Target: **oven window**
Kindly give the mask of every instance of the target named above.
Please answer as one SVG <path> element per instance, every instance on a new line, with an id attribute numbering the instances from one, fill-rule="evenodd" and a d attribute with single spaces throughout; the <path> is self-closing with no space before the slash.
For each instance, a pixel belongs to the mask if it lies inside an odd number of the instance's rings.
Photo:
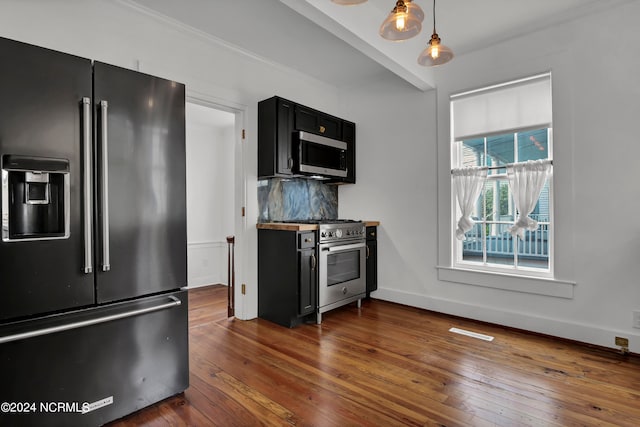
<path id="1" fill-rule="evenodd" d="M 337 148 L 305 141 L 301 141 L 302 147 L 302 163 L 311 166 L 321 167 L 330 169 L 339 170 L 344 169 L 341 159 L 343 150 Z"/>
<path id="2" fill-rule="evenodd" d="M 327 255 L 327 285 L 330 286 L 339 284 L 360 278 L 360 250 L 350 251 Z"/>

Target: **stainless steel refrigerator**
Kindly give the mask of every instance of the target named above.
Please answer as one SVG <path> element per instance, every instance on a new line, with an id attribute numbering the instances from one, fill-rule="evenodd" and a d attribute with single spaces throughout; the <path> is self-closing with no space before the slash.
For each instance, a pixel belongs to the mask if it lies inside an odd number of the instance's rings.
<path id="1" fill-rule="evenodd" d="M 0 39 L 0 145 L 2 237 L 0 248 L 0 425 L 101 425 L 188 388 L 188 336 L 186 278 L 185 88 L 182 84 L 79 57 L 6 39 Z"/>

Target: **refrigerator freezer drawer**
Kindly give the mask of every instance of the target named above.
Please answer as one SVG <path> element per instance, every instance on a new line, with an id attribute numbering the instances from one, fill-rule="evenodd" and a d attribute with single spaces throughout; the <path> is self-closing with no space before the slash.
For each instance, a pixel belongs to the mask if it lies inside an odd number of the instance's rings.
<path id="1" fill-rule="evenodd" d="M 0 347 L 0 402 L 14 403 L 13 412 L 0 412 L 0 425 L 79 426 L 101 425 L 185 390 L 188 386 L 188 362 L 187 291 L 171 293 L 25 322 L 16 323 L 0 327 L 0 342 L 5 338 Z"/>

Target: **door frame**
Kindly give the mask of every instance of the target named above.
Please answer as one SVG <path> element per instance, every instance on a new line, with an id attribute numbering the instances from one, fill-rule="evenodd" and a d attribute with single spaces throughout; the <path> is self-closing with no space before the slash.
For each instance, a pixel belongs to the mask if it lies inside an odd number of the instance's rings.
<path id="1" fill-rule="evenodd" d="M 246 122 L 248 106 L 191 90 L 186 89 L 186 102 L 209 108 L 228 112 L 235 115 L 234 126 L 234 145 L 235 159 L 234 170 L 235 178 L 234 201 L 234 226 L 235 246 L 246 247 L 247 236 L 246 229 L 247 184 L 246 173 L 246 161 L 245 144 L 242 137 L 243 130 L 247 129 Z M 234 305 L 235 317 L 246 320 L 246 306 L 244 296 L 242 292 L 242 286 L 236 286 L 234 294 Z M 244 250 L 235 250 L 234 258 L 235 264 L 235 283 L 245 283 L 244 273 L 245 269 L 243 267 L 245 260 L 243 256 Z M 243 207 L 245 212 L 243 217 L 242 213 Z"/>

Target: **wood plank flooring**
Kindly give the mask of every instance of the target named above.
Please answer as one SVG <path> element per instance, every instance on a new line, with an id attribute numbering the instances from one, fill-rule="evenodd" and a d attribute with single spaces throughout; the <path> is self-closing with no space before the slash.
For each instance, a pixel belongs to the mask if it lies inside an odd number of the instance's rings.
<path id="1" fill-rule="evenodd" d="M 263 320 L 242 321 L 226 318 L 226 286 L 213 286 L 190 291 L 190 388 L 185 392 L 115 422 L 110 426 L 283 426 L 640 426 L 640 356 L 621 356 L 613 351 L 545 337 L 375 300 L 364 301 L 360 311 L 353 305 L 325 313 L 322 325 L 310 324 L 288 329 Z M 448 332 L 451 326 L 496 337 L 490 342 Z"/>

